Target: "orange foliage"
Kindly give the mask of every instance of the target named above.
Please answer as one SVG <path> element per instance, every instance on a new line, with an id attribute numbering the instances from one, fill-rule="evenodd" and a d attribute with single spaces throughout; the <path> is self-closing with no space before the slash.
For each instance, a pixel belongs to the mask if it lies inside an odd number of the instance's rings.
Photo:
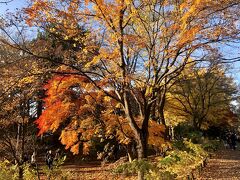
<path id="1" fill-rule="evenodd" d="M 46 108 L 40 117 L 36 122 L 40 130 L 39 135 L 49 131 L 55 132 L 59 128 L 61 128 L 61 133 L 60 137 L 61 143 L 65 145 L 66 149 L 70 149 L 75 154 L 79 153 L 79 147 L 82 147 L 83 154 L 87 154 L 91 145 L 91 138 L 100 136 L 104 132 L 105 137 L 117 136 L 116 137 L 121 144 L 127 144 L 135 137 L 124 115 L 117 114 L 115 111 L 119 106 L 115 100 L 114 100 L 95 88 L 82 76 L 67 75 L 65 76 L 55 76 L 44 86 L 47 91 L 46 93 L 47 97 L 44 99 Z M 163 138 L 164 126 L 158 124 L 154 121 L 150 121 L 149 130 L 149 143 L 156 146 L 160 146 L 164 142 Z M 140 117 L 135 117 L 139 125 L 142 123 L 139 121 Z"/>

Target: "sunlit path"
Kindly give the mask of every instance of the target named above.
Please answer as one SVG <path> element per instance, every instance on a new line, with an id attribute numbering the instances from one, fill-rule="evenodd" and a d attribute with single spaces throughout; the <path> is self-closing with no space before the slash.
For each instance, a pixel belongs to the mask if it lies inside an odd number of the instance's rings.
<path id="1" fill-rule="evenodd" d="M 235 150 L 224 150 L 217 153 L 217 155 L 210 159 L 209 160 L 207 166 L 203 171 L 201 176 L 199 179 L 203 180 L 206 179 L 231 179 L 240 179 L 240 152 L 239 150 L 233 151 Z"/>

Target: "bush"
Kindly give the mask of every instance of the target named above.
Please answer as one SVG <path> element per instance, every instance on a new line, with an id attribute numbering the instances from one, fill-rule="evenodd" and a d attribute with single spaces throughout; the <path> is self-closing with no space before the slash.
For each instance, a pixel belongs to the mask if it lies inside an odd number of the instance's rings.
<path id="1" fill-rule="evenodd" d="M 43 173 L 47 176 L 49 180 L 63 180 L 72 179 L 70 178 L 74 175 L 73 174 L 67 171 L 67 172 L 62 170 L 61 166 L 61 164 L 62 166 L 66 159 L 66 156 L 63 157 L 58 159 L 59 160 L 54 161 L 53 167 L 54 168 L 50 169 L 46 166 L 43 167 Z"/>
<path id="2" fill-rule="evenodd" d="M 203 146 L 199 144 L 195 144 L 190 141 L 186 141 L 185 139 L 184 144 L 185 144 L 187 149 L 189 149 L 188 151 L 194 155 L 198 157 L 204 158 L 205 159 L 208 155 L 208 153 L 201 147 Z"/>
<path id="3" fill-rule="evenodd" d="M 181 149 L 185 149 L 186 150 L 181 150 L 177 149 L 169 152 L 167 156 L 158 160 L 157 166 L 157 170 L 151 170 L 146 177 L 148 179 L 154 179 L 158 180 L 163 179 L 175 179 L 173 178 L 183 179 L 192 172 L 193 169 L 195 169 L 201 165 L 207 156 L 208 154 L 202 149 L 200 145 L 194 144 L 190 141 L 184 141 L 181 143 L 183 144 L 179 143 L 176 145 L 180 145 Z"/>
<path id="4" fill-rule="evenodd" d="M 175 150 L 168 152 L 167 156 L 155 159 L 155 161 L 151 162 L 145 160 L 143 161 L 136 161 L 136 160 L 131 163 L 126 163 L 119 166 L 113 171 L 116 173 L 123 173 L 126 175 L 131 175 L 137 173 L 139 170 L 144 172 L 145 174 L 145 179 L 152 180 L 152 179 L 156 180 L 169 179 L 176 179 L 174 178 L 182 179 L 186 178 L 192 171 L 194 169 L 195 169 L 200 166 L 208 155 L 201 147 L 200 145 L 196 144 L 194 144 L 190 141 L 183 141 L 182 144 L 178 143 L 184 150 L 175 149 Z"/>
<path id="5" fill-rule="evenodd" d="M 42 170 L 45 175 L 50 179 L 57 180 L 64 180 L 71 179 L 72 175 L 70 172 L 63 171 L 60 166 L 63 164 L 66 158 L 66 156 L 62 157 L 64 158 L 59 158 L 59 160 L 57 161 L 55 161 L 53 169 L 48 169 L 48 167 L 44 166 Z M 6 161 L 0 162 L 0 180 L 17 180 L 18 178 L 18 166 L 16 165 L 11 164 L 8 160 L 4 160 Z M 30 164 L 24 164 L 23 166 L 22 164 L 23 172 L 23 179 L 26 180 L 37 180 L 37 173 L 36 169 L 30 166 Z"/>
<path id="6" fill-rule="evenodd" d="M 213 152 L 217 150 L 221 147 L 222 144 L 220 140 L 206 140 L 202 145 L 202 146 L 204 150 L 209 152 Z"/>
<path id="7" fill-rule="evenodd" d="M 4 160 L 6 161 L 0 162 L 0 180 L 11 179 L 11 180 L 15 180 L 19 179 L 18 176 L 19 167 L 16 165 L 11 164 L 8 160 Z M 24 180 L 32 180 L 37 179 L 37 175 L 36 171 L 32 168 L 31 168 L 29 164 L 24 164 L 23 166 L 22 164 L 23 172 L 23 176 Z"/>
<path id="8" fill-rule="evenodd" d="M 0 180 L 10 179 L 15 180 L 13 179 L 17 179 L 17 166 L 15 165 L 13 165 L 7 160 L 0 162 Z"/>
<path id="9" fill-rule="evenodd" d="M 141 171 L 145 173 L 148 173 L 150 169 L 154 169 L 154 166 L 149 162 L 145 160 L 135 160 L 137 159 L 133 160 L 132 162 L 128 162 L 123 164 L 119 166 L 115 169 L 112 171 L 115 173 L 122 173 L 126 175 L 131 175 L 135 174 L 139 171 Z"/>
<path id="10" fill-rule="evenodd" d="M 192 141 L 190 142 L 197 143 L 201 143 L 201 140 L 203 136 L 203 133 L 202 132 L 197 130 L 190 125 L 186 123 L 182 123 L 180 124 L 173 129 L 175 129 L 175 133 L 176 139 L 181 140 L 184 138 L 190 139 Z"/>

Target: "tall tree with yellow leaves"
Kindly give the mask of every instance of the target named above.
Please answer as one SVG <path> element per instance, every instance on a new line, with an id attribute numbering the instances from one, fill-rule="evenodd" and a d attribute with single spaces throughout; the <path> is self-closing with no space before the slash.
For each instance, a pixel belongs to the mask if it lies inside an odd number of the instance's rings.
<path id="1" fill-rule="evenodd" d="M 221 124 L 225 115 L 231 113 L 230 109 L 231 103 L 236 97 L 236 85 L 231 77 L 227 77 L 226 72 L 218 65 L 214 65 L 208 68 L 204 67 L 204 68 L 192 66 L 184 70 L 178 78 L 174 85 L 169 92 L 167 100 L 167 113 L 172 115 L 168 117 L 171 125 L 171 118 L 180 120 L 179 122 L 183 121 L 188 122 L 193 126 L 195 130 L 207 129 L 211 125 Z M 175 121 L 175 126 L 177 123 Z"/>

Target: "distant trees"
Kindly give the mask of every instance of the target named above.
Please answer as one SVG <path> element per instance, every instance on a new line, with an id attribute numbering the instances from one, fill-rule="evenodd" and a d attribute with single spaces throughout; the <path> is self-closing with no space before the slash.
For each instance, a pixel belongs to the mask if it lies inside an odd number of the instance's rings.
<path id="1" fill-rule="evenodd" d="M 29 152 L 33 152 L 35 147 L 36 133 L 36 127 L 32 122 L 38 117 L 37 111 L 38 93 L 41 88 L 41 82 L 39 76 L 36 75 L 41 73 L 39 71 L 38 65 L 30 60 L 28 56 L 24 56 L 20 51 L 5 45 L 6 44 L 1 43 L 0 52 L 0 70 L 1 74 L 0 85 L 0 133 L 1 153 L 4 157 L 10 161 L 15 163 L 19 170 L 19 178 L 22 179 L 23 177 L 23 164 L 29 156 Z"/>
<path id="2" fill-rule="evenodd" d="M 181 76 L 179 76 L 174 85 L 169 92 L 167 103 L 167 109 L 168 113 L 175 117 L 179 118 L 179 121 L 187 121 L 191 122 L 193 126 L 196 130 L 205 129 L 209 126 L 221 122 L 224 116 L 230 112 L 231 103 L 235 98 L 236 92 L 236 86 L 233 80 L 229 77 L 227 77 L 223 69 L 219 65 L 215 65 L 206 68 L 196 67 L 192 66 L 184 70 Z"/>

